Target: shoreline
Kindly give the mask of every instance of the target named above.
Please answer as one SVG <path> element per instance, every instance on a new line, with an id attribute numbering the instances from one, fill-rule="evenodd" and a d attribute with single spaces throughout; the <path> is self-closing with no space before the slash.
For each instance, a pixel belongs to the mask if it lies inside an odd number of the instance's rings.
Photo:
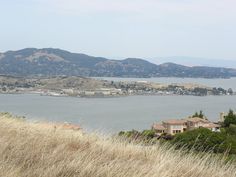
<path id="1" fill-rule="evenodd" d="M 183 96 L 190 97 L 222 97 L 226 96 L 224 97 L 236 96 L 236 94 L 230 95 L 202 95 L 204 96 L 196 95 L 189 95 L 171 94 L 138 94 L 122 95 L 118 95 L 100 96 L 80 96 L 62 95 L 54 95 L 38 93 L 30 92 L 18 92 L 4 93 L 0 92 L 0 95 L 33 95 L 38 95 L 44 97 L 56 97 L 73 98 L 85 98 L 89 99 L 98 98 L 120 98 L 129 97 L 142 96 L 146 97 L 145 96 L 149 97 L 156 96 L 174 96 L 185 97 Z"/>

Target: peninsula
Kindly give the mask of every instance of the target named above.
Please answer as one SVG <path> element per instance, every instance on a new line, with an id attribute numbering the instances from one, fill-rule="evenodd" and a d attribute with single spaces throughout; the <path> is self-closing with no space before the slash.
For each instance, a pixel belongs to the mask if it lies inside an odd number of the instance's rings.
<path id="1" fill-rule="evenodd" d="M 166 84 L 143 81 L 137 81 L 133 82 L 129 81 L 117 81 L 99 80 L 91 78 L 71 76 L 65 76 L 43 77 L 26 77 L 6 76 L 2 75 L 0 78 L 0 93 L 4 94 L 29 93 L 35 93 L 43 95 L 56 96 L 63 96 L 86 97 L 102 97 L 140 95 L 191 95 L 196 96 L 219 95 L 231 95 L 235 94 L 232 89 L 214 88 L 196 84 Z"/>

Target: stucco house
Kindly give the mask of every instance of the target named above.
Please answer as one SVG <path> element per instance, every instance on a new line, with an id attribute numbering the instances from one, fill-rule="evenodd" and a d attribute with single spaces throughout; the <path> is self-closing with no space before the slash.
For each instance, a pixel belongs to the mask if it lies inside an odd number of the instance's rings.
<path id="1" fill-rule="evenodd" d="M 172 135 L 179 133 L 181 133 L 187 130 L 187 127 L 186 120 L 174 119 L 173 120 L 169 120 L 165 121 L 162 122 L 163 126 L 166 128 L 166 133 L 170 134 L 174 134 Z"/>
<path id="2" fill-rule="evenodd" d="M 187 124 L 188 130 L 191 130 L 202 127 L 205 128 L 207 128 L 212 131 L 217 132 L 215 131 L 220 131 L 220 125 L 218 124 L 214 124 L 216 123 L 211 122 L 208 120 L 197 117 L 193 117 L 195 118 L 188 118 L 187 120 Z"/>
<path id="3" fill-rule="evenodd" d="M 187 125 L 188 130 L 196 129 L 197 128 L 202 127 L 206 124 L 210 123 L 210 121 L 208 121 L 208 120 L 197 117 L 192 117 L 194 118 L 188 118 L 186 119 Z"/>
<path id="4" fill-rule="evenodd" d="M 204 119 L 197 117 L 192 117 L 194 118 L 180 119 L 175 119 L 163 121 L 162 124 L 154 124 L 152 125 L 152 129 L 156 131 L 157 134 L 167 133 L 168 134 L 174 135 L 178 133 L 180 133 L 198 128 L 202 127 L 204 128 L 208 128 L 209 130 L 217 132 L 220 131 L 220 125 L 218 124 L 213 123 L 205 119 Z"/>
<path id="5" fill-rule="evenodd" d="M 218 124 L 212 123 L 211 122 L 202 126 L 205 128 L 209 128 L 208 129 L 214 132 L 220 132 L 220 127 L 222 127 Z"/>
<path id="6" fill-rule="evenodd" d="M 161 124 L 156 123 L 152 125 L 152 129 L 155 130 L 156 134 L 160 135 L 166 132 L 167 129 Z"/>

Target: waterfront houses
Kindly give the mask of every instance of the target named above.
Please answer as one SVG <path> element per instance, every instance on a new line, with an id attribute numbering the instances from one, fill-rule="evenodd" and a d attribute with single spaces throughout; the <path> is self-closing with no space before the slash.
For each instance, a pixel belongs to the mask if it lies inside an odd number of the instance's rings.
<path id="1" fill-rule="evenodd" d="M 152 125 L 152 129 L 156 131 L 156 133 L 160 135 L 164 133 L 171 134 L 169 135 L 174 135 L 178 133 L 180 133 L 198 128 L 206 128 L 211 130 L 212 131 L 216 131 L 214 132 L 220 131 L 220 125 L 209 121 L 207 119 L 196 117 L 190 117 L 192 118 L 182 119 L 173 119 L 164 121 L 160 124 L 161 123 L 155 123 Z"/>

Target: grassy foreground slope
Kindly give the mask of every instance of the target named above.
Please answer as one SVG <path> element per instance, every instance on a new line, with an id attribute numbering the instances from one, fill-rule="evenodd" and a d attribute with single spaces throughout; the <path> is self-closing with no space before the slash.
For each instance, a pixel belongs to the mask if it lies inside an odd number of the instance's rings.
<path id="1" fill-rule="evenodd" d="M 236 176 L 236 168 L 234 165 L 226 164 L 222 161 L 211 157 L 207 155 L 202 157 L 192 154 L 185 154 L 181 151 L 177 151 L 162 145 L 148 146 L 137 145 L 120 140 L 116 140 L 111 138 L 99 137 L 96 135 L 88 135 L 78 131 L 65 129 L 58 125 L 47 124 L 43 123 L 30 123 L 23 120 L 12 118 L 7 114 L 0 116 L 0 176 L 5 177 L 94 177 L 183 177 L 232 177 Z"/>

